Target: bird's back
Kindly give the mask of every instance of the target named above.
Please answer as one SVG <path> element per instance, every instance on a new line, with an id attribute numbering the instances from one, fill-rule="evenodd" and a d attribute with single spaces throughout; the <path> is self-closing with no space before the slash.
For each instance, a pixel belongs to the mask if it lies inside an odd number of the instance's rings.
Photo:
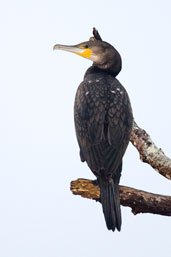
<path id="1" fill-rule="evenodd" d="M 110 75 L 105 73 L 98 72 L 96 73 L 91 73 L 86 75 L 83 82 L 80 85 L 77 91 L 75 101 L 74 112 L 76 133 L 80 149 L 80 153 L 82 161 L 86 161 L 91 170 L 97 177 L 102 176 L 106 177 L 115 176 L 118 167 L 121 163 L 123 155 L 129 142 L 132 125 L 132 112 L 128 95 L 124 88 L 117 79 Z"/>

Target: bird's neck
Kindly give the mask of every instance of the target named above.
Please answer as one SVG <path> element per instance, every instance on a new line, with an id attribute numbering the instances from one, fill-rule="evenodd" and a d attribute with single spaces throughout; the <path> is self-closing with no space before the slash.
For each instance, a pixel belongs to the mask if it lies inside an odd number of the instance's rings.
<path id="1" fill-rule="evenodd" d="M 117 60 L 114 62 L 101 64 L 97 64 L 93 63 L 94 64 L 90 67 L 88 69 L 85 74 L 86 77 L 88 74 L 95 73 L 99 73 L 101 72 L 109 74 L 113 76 L 114 77 L 116 77 L 120 71 L 122 66 L 120 61 L 117 62 Z"/>

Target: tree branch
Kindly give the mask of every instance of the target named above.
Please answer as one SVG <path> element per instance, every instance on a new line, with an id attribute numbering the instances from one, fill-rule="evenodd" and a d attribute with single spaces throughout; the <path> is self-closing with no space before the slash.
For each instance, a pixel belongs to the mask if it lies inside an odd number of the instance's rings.
<path id="1" fill-rule="evenodd" d="M 139 127 L 138 126 L 134 120 L 134 123 L 130 140 L 135 147 L 136 147 L 140 154 L 140 159 L 144 162 L 148 163 L 149 164 L 162 175 L 166 177 L 167 179 L 171 179 L 171 159 L 170 159 L 166 156 L 165 155 L 161 148 L 158 148 L 151 139 L 147 132 Z"/>
<path id="2" fill-rule="evenodd" d="M 121 205 L 130 207 L 132 210 L 133 214 L 144 213 L 149 213 L 163 215 L 167 216 L 171 216 L 171 196 L 167 196 L 149 193 L 144 191 L 139 190 L 124 186 L 119 186 L 120 197 Z M 77 195 L 81 195 L 82 197 L 92 199 L 98 201 L 100 201 L 100 192 L 99 188 L 92 180 L 82 179 L 78 179 L 76 180 L 71 182 L 71 186 L 70 188 L 73 194 Z"/>

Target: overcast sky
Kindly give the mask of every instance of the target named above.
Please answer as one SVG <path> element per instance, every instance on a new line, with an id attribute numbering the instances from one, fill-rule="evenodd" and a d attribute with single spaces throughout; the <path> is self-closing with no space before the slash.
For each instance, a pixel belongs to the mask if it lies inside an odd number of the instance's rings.
<path id="1" fill-rule="evenodd" d="M 73 54 L 60 51 L 52 52 L 53 45 L 57 43 L 66 44 L 75 44 L 88 40 L 91 35 L 94 26 L 98 29 L 103 39 L 115 46 L 122 56 L 123 68 L 118 78 L 128 92 L 130 97 L 136 122 L 150 134 L 157 146 L 162 148 L 166 155 L 171 157 L 171 141 L 170 137 L 171 125 L 171 97 L 171 38 L 170 34 L 171 16 L 171 4 L 169 0 L 117 1 L 89 1 L 50 1 L 10 1 L 6 0 L 1 2 L 0 15 L 1 32 L 0 49 L 0 68 L 1 72 L 0 81 L 0 257 L 96 257 L 111 257 L 115 256 L 140 257 L 152 256 L 159 257 L 170 257 L 170 241 L 171 221 L 169 217 L 147 214 L 132 215 L 130 208 L 122 207 L 122 232 L 109 232 L 106 228 L 100 204 L 77 196 L 73 196 L 70 190 L 70 181 L 81 177 L 95 179 L 85 163 L 80 162 L 77 143 L 75 135 L 73 117 L 73 105 L 76 90 L 91 62 Z M 171 195 L 171 187 L 170 182 L 155 171 L 148 165 L 141 162 L 137 150 L 130 144 L 124 158 L 124 163 L 121 184 L 156 193 Z"/>

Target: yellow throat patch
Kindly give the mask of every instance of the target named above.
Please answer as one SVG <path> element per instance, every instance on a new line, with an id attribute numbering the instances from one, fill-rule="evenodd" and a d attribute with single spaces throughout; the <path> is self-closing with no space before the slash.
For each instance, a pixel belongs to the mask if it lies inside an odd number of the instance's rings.
<path id="1" fill-rule="evenodd" d="M 74 52 L 75 53 L 78 55 L 79 55 L 85 58 L 90 58 L 91 57 L 92 51 L 88 48 L 84 50 L 83 51 L 82 53 Z"/>

